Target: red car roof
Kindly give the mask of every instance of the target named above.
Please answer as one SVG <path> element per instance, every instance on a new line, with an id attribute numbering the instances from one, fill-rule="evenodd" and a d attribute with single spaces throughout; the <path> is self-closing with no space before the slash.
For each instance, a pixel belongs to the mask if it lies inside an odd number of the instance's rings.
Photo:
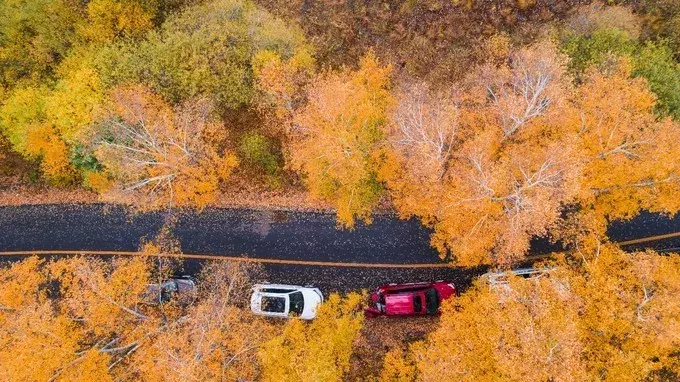
<path id="1" fill-rule="evenodd" d="M 387 314 L 393 315 L 397 315 L 410 314 L 414 313 L 413 302 L 413 293 L 405 293 L 403 294 L 392 294 L 386 296 L 386 310 Z"/>

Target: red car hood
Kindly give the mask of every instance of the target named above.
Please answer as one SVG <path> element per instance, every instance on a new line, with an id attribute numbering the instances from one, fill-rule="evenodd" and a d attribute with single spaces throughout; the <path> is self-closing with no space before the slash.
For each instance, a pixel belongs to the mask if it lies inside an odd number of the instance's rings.
<path id="1" fill-rule="evenodd" d="M 413 304 L 413 294 L 396 294 L 386 296 L 386 313 L 389 315 L 395 315 L 412 314 L 414 313 Z"/>

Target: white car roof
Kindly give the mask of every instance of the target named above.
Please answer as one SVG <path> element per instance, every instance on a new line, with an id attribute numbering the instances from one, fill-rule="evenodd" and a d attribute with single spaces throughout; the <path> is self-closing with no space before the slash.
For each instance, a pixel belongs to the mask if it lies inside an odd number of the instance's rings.
<path id="1" fill-rule="evenodd" d="M 529 267 L 527 268 L 523 268 L 513 269 L 508 271 L 490 272 L 487 273 L 482 276 L 488 279 L 490 286 L 501 284 L 507 284 L 508 282 L 507 276 L 510 274 L 513 274 L 517 276 L 527 276 L 530 278 L 538 277 L 555 269 L 554 267 L 534 268 Z"/>
<path id="2" fill-rule="evenodd" d="M 315 317 L 317 305 L 323 301 L 323 296 L 318 288 L 297 286 L 295 285 L 277 284 L 261 283 L 253 286 L 253 293 L 251 297 L 251 311 L 255 314 L 273 317 L 289 317 L 291 306 L 290 294 L 294 292 L 301 292 L 304 299 L 304 307 L 300 318 L 305 319 L 311 319 Z M 279 298 L 284 299 L 285 306 L 282 312 L 263 311 L 261 308 L 262 299 L 267 297 L 272 298 Z M 264 291 L 264 289 L 277 289 L 290 290 L 290 292 L 274 292 Z"/>

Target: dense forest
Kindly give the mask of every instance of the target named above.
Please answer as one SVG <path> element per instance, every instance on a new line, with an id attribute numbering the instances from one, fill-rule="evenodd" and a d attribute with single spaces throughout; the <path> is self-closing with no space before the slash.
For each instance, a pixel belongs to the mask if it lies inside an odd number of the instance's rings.
<path id="1" fill-rule="evenodd" d="M 41 192 L 75 190 L 139 210 L 205 209 L 245 190 L 273 206 L 272 195 L 294 195 L 300 206 L 333 210 L 342 230 L 369 223 L 376 212 L 393 211 L 401 218 L 415 218 L 432 230 L 431 245 L 456 266 L 508 266 L 526 259 L 532 238 L 546 237 L 572 251 L 550 261 L 558 272 L 533 284 L 513 279 L 508 293 L 495 291 L 480 281 L 445 308 L 436 328 L 424 338 L 379 352 L 380 364 L 361 363 L 352 355 L 362 340 L 361 294 L 330 297 L 317 320 L 308 325 L 295 320 L 281 325 L 243 315 L 243 302 L 236 297 L 258 269 L 214 265 L 205 270 L 202 278 L 219 289 L 202 290 L 197 303 L 188 308 L 171 304 L 136 309 L 141 287 L 162 274 L 151 257 L 107 262 L 76 258 L 50 262 L 32 258 L 0 270 L 0 380 L 341 380 L 348 377 L 389 381 L 434 380 L 676 380 L 680 374 L 680 259 L 651 252 L 628 254 L 608 241 L 608 223 L 648 211 L 671 215 L 680 211 L 680 4 L 675 0 L 398 0 L 378 1 L 356 0 L 0 0 L 0 189 Z"/>

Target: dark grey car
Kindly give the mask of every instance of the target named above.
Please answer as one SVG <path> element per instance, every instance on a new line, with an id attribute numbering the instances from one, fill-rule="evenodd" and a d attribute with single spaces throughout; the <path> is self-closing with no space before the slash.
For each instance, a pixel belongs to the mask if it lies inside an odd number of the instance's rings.
<path id="1" fill-rule="evenodd" d="M 181 304 L 186 305 L 193 303 L 196 298 L 197 290 L 197 284 L 195 279 L 189 276 L 179 276 L 181 277 L 170 278 L 158 284 L 149 284 L 143 294 L 142 301 L 148 305 L 156 305 L 169 302 L 175 299 Z"/>

